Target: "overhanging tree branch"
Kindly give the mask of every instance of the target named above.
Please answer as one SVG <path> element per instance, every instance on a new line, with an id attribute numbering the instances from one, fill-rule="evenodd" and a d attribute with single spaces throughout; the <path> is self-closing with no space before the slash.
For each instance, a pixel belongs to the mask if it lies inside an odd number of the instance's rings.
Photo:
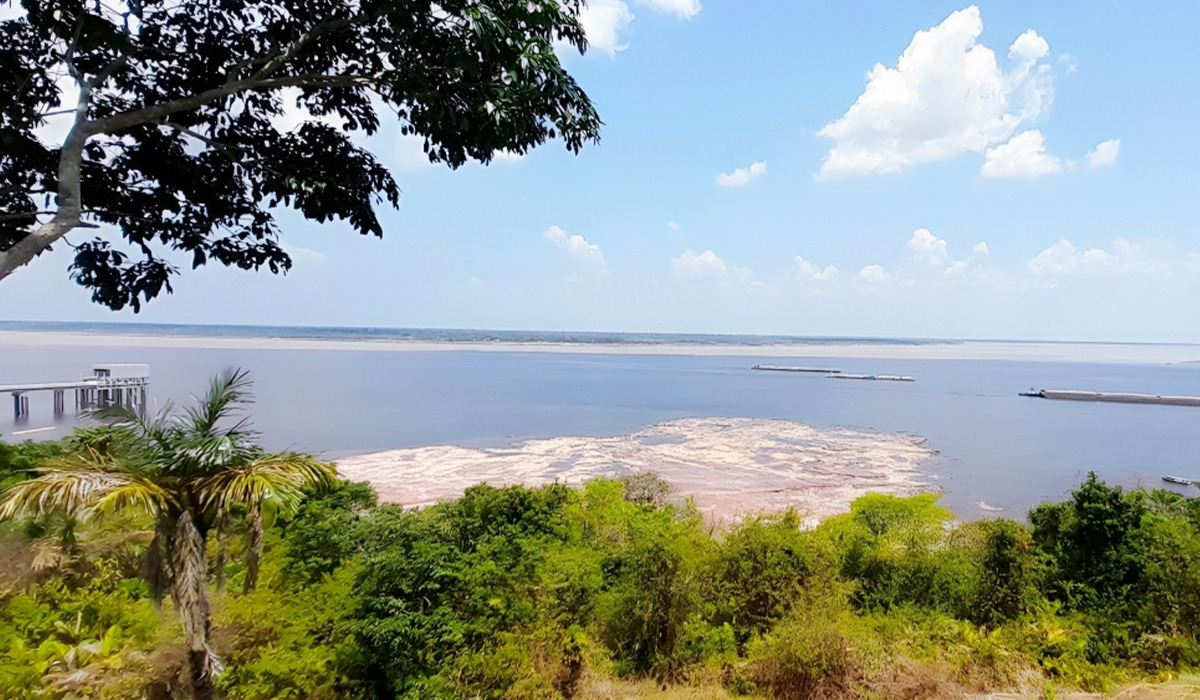
<path id="1" fill-rule="evenodd" d="M 375 157 L 334 126 L 315 123 L 282 135 L 272 123 L 282 88 L 303 88 L 305 105 L 313 114 L 338 116 L 347 130 L 375 131 L 384 105 L 401 123 L 402 131 L 424 137 L 430 159 L 457 167 L 472 157 L 486 162 L 496 150 L 523 151 L 560 136 L 572 152 L 597 139 L 600 122 L 588 98 L 558 62 L 554 41 L 587 46 L 576 0 L 455 0 L 429 5 L 374 3 L 366 11 L 358 0 L 334 0 L 313 4 L 255 0 L 232 4 L 185 0 L 107 0 L 100 9 L 28 3 L 25 16 L 0 23 L 15 49 L 0 49 L 0 87 L 15 97 L 0 103 L 0 281 L 83 222 L 85 212 L 98 212 L 130 244 L 153 242 L 193 256 L 193 266 L 210 259 L 248 269 L 286 270 L 290 262 L 280 246 L 272 207 L 288 206 L 314 221 L 343 220 L 361 234 L 383 234 L 375 208 L 381 202 L 398 203 L 399 187 Z M 93 300 L 118 309 L 169 288 L 163 269 L 141 266 L 104 239 L 76 247 L 72 278 L 93 291 Z M 46 147 L 34 131 L 48 115 L 75 113 L 62 147 Z M 73 74 L 80 89 L 74 109 L 59 110 L 58 76 Z M 198 153 L 164 131 L 161 124 L 206 144 Z M 56 192 L 54 207 L 33 205 L 33 192 Z"/>

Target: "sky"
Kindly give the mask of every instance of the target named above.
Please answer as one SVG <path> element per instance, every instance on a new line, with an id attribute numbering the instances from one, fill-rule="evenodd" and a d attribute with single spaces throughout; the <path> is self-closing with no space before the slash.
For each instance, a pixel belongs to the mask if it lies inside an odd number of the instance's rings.
<path id="1" fill-rule="evenodd" d="M 68 278 L 69 250 L 62 246 L 0 283 L 0 319 L 16 320 L 782 334 L 793 335 L 1200 343 L 1200 41 L 1200 2 L 805 3 L 753 0 L 592 0 L 584 19 L 591 45 L 587 56 L 563 52 L 562 60 L 592 98 L 604 122 L 600 142 L 573 156 L 560 142 L 453 170 L 424 162 L 419 144 L 391 124 L 364 142 L 390 168 L 404 192 L 399 209 L 381 209 L 384 239 L 360 237 L 343 224 L 318 224 L 281 210 L 282 238 L 296 265 L 286 277 L 219 268 L 181 269 L 173 295 L 153 300 L 138 315 L 99 308 Z"/>

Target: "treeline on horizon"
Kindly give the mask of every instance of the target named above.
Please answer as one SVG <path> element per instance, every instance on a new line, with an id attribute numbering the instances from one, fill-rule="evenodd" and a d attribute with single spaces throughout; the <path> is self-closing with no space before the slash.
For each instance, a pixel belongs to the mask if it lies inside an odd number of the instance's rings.
<path id="1" fill-rule="evenodd" d="M 871 494 L 855 501 L 850 512 L 807 529 L 795 511 L 752 516 L 724 530 L 713 527 L 655 476 L 644 474 L 621 480 L 599 479 L 575 488 L 471 487 L 462 498 L 415 512 L 380 504 L 369 485 L 342 482 L 312 491 L 292 516 L 275 518 L 265 530 L 258 587 L 245 586 L 248 524 L 235 512 L 229 533 L 207 538 L 213 650 L 223 666 L 215 681 L 219 696 L 250 700 L 306 698 L 476 698 L 757 697 L 761 698 L 930 697 L 989 690 L 1108 689 L 1126 681 L 1168 677 L 1200 665 L 1200 500 L 1161 490 L 1121 490 L 1091 476 L 1065 501 L 1037 506 L 1024 522 L 1002 519 L 959 522 L 930 495 L 903 498 Z M 141 575 L 152 523 L 133 514 L 110 518 L 58 512 L 11 522 L 0 528 L 0 688 L 5 698 L 169 698 L 189 696 L 182 632 L 169 600 L 159 612 Z M 68 441 L 0 445 L 0 493 L 34 474 L 39 462 L 79 446 Z"/>

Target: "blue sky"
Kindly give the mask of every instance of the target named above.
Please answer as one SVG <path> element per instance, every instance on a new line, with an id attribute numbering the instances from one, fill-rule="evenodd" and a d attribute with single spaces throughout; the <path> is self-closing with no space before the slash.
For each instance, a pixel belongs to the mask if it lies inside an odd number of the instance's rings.
<path id="1" fill-rule="evenodd" d="M 1200 342 L 1200 43 L 1200 4 L 1183 2 L 823 3 L 692 0 L 593 0 L 586 20 L 593 50 L 563 59 L 596 103 L 605 122 L 601 143 L 574 157 L 555 141 L 519 158 L 451 170 L 421 162 L 420 148 L 390 127 L 367 142 L 393 171 L 404 192 L 401 209 L 384 211 L 385 239 L 363 239 L 341 225 L 317 225 L 287 213 L 279 216 L 297 267 L 286 278 L 211 267 L 179 275 L 174 295 L 151 302 L 139 316 L 96 308 L 66 276 L 64 250 L 43 257 L 2 284 L 0 319 L 744 333 L 969 338 Z"/>

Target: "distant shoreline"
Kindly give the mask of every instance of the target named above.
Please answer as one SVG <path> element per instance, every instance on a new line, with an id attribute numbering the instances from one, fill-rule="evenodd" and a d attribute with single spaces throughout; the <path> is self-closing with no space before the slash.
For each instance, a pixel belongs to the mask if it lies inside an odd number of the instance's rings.
<path id="1" fill-rule="evenodd" d="M 805 344 L 667 343 L 521 342 L 454 340 L 414 340 L 388 337 L 368 338 L 329 338 L 129 333 L 92 330 L 0 330 L 0 344 L 8 346 L 123 347 L 252 350 L 411 352 L 486 352 L 615 355 L 668 355 L 765 358 L 815 358 L 1057 362 L 1113 364 L 1177 364 L 1200 368 L 1200 346 L 1177 344 L 1077 343 L 1007 341 L 918 341 L 875 339 L 838 339 L 835 343 L 818 340 Z"/>

